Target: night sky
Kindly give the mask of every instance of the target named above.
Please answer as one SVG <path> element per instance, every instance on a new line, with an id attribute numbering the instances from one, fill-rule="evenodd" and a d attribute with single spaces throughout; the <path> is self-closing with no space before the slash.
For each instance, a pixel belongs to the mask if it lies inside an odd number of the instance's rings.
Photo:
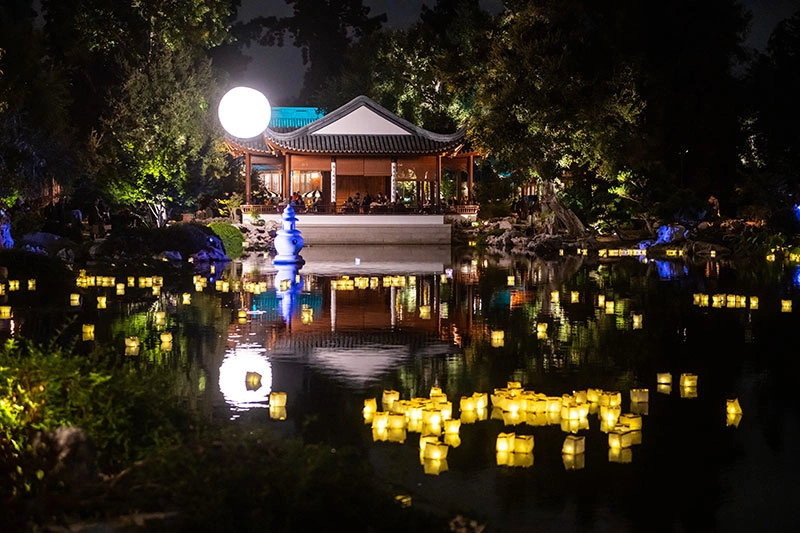
<path id="1" fill-rule="evenodd" d="M 253 87 L 263 92 L 274 106 L 287 105 L 288 100 L 300 92 L 304 70 L 299 49 L 288 44 L 281 48 L 276 47 L 270 48 L 257 45 L 249 48 L 245 52 L 254 59 L 248 69 L 247 79 L 239 80 L 239 84 Z M 754 48 L 763 49 L 772 30 L 778 22 L 790 16 L 800 8 L 800 0 L 745 0 L 744 4 L 754 13 L 747 45 Z M 388 20 L 383 28 L 404 28 L 417 21 L 422 4 L 435 5 L 435 0 L 365 0 L 365 4 L 371 8 L 370 15 L 386 13 Z M 282 0 L 243 0 L 238 16 L 242 20 L 248 20 L 259 15 L 287 16 L 292 14 L 291 8 Z M 482 7 L 492 12 L 499 12 L 502 6 L 502 0 L 481 0 Z"/>

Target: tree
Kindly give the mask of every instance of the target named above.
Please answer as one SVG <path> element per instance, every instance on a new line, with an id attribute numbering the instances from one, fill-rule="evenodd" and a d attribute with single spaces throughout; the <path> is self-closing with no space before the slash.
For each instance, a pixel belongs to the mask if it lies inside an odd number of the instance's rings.
<path id="1" fill-rule="evenodd" d="M 287 4 L 293 6 L 293 15 L 289 17 L 264 17 L 257 19 L 265 30 L 259 42 L 266 46 L 283 46 L 286 36 L 291 36 L 294 46 L 301 48 L 303 63 L 307 68 L 304 78 L 304 83 L 299 100 L 306 106 L 313 100 L 314 95 L 328 78 L 340 76 L 343 60 L 351 46 L 363 39 L 367 39 L 381 28 L 386 19 L 385 14 L 369 16 L 370 8 L 363 5 L 363 0 L 286 0 Z"/>
<path id="2" fill-rule="evenodd" d="M 143 68 L 130 68 L 128 77 L 106 123 L 113 145 L 109 150 L 119 165 L 119 172 L 111 176 L 106 185 L 112 196 L 127 204 L 145 206 L 152 221 L 158 226 L 165 225 L 168 215 L 167 208 L 171 201 L 183 200 L 192 179 L 197 180 L 210 173 L 220 173 L 224 167 L 223 149 L 217 140 L 223 137 L 211 110 L 214 93 L 213 74 L 208 60 L 195 57 L 185 50 L 164 48 Z"/>

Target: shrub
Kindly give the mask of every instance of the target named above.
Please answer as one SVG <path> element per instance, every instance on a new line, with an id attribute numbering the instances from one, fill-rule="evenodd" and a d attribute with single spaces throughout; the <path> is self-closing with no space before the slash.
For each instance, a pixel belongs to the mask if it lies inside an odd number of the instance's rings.
<path id="1" fill-rule="evenodd" d="M 244 236 L 240 230 L 229 223 L 217 222 L 209 224 L 209 228 L 222 240 L 227 256 L 232 259 L 236 259 L 241 256 L 243 249 Z"/>

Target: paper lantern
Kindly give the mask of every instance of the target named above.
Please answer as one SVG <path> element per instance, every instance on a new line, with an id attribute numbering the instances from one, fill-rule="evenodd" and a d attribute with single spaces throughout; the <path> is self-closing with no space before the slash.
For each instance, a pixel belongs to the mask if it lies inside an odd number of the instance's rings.
<path id="1" fill-rule="evenodd" d="M 743 416 L 742 414 L 735 414 L 727 413 L 726 418 L 726 424 L 729 428 L 731 426 L 738 427 L 741 420 Z"/>
<path id="2" fill-rule="evenodd" d="M 281 407 L 285 407 L 287 403 L 287 396 L 286 392 L 275 391 L 270 393 L 269 398 L 269 402 L 270 406 Z"/>
<path id="3" fill-rule="evenodd" d="M 364 401 L 364 405 L 362 411 L 365 414 L 370 413 L 374 414 L 377 410 L 377 403 L 376 398 L 365 398 Z"/>
<path id="4" fill-rule="evenodd" d="M 287 419 L 287 410 L 285 406 L 278 406 L 270 405 L 269 408 L 270 419 L 282 421 Z"/>
<path id="5" fill-rule="evenodd" d="M 638 389 L 630 389 L 630 401 L 633 403 L 639 403 L 637 402 L 645 403 L 649 401 L 649 389 L 643 388 Z"/>
<path id="6" fill-rule="evenodd" d="M 500 330 L 491 332 L 491 346 L 495 348 L 504 347 L 504 331 Z"/>
<path id="7" fill-rule="evenodd" d="M 11 292 L 18 291 L 19 289 L 19 280 L 8 280 L 8 290 Z"/>
<path id="8" fill-rule="evenodd" d="M 160 339 L 162 343 L 166 343 L 167 342 L 171 343 L 173 339 L 172 333 L 170 332 L 162 332 L 160 335 Z"/>
<path id="9" fill-rule="evenodd" d="M 71 293 L 73 294 L 70 294 L 70 305 L 74 307 L 79 306 L 81 302 L 81 298 L 80 294 L 75 293 Z"/>
<path id="10" fill-rule="evenodd" d="M 698 376 L 694 374 L 688 373 L 682 373 L 680 377 L 680 387 L 698 387 Z"/>
<path id="11" fill-rule="evenodd" d="M 627 447 L 628 448 L 611 447 L 608 451 L 608 458 L 609 462 L 614 463 L 620 463 L 627 464 L 632 462 L 632 452 L 631 448 Z"/>
<path id="12" fill-rule="evenodd" d="M 511 286 L 510 287 L 515 285 L 515 278 L 513 275 L 509 275 L 508 277 L 507 275 L 507 286 Z"/>
<path id="13" fill-rule="evenodd" d="M 476 408 L 476 402 L 474 397 L 470 396 L 462 396 L 459 403 L 461 411 L 474 411 Z"/>
<path id="14" fill-rule="evenodd" d="M 576 403 L 580 404 L 587 403 L 588 401 L 588 394 L 587 390 L 580 390 L 576 391 L 573 391 L 573 396 L 576 402 Z"/>
<path id="15" fill-rule="evenodd" d="M 610 315 L 614 314 L 615 310 L 615 305 L 614 301 L 606 301 L 605 304 L 605 314 Z"/>
<path id="16" fill-rule="evenodd" d="M 791 300 L 783 299 L 785 300 L 781 300 L 781 312 L 787 313 L 791 313 L 792 311 L 792 300 Z"/>
<path id="17" fill-rule="evenodd" d="M 626 427 L 630 430 L 642 430 L 642 417 L 639 415 L 631 413 L 621 414 L 618 420 L 618 424 Z"/>
<path id="18" fill-rule="evenodd" d="M 461 438 L 459 433 L 445 433 L 442 438 L 444 443 L 452 448 L 456 448 L 460 446 L 461 442 Z"/>
<path id="19" fill-rule="evenodd" d="M 28 291 L 36 291 L 36 279 L 29 279 L 28 282 Z"/>
<path id="20" fill-rule="evenodd" d="M 157 326 L 161 326 L 165 325 L 166 319 L 166 312 L 164 311 L 157 311 L 155 314 L 155 323 Z"/>
<path id="21" fill-rule="evenodd" d="M 426 475 L 437 475 L 448 470 L 448 464 L 446 459 L 424 459 L 423 464 L 423 470 Z"/>
<path id="22" fill-rule="evenodd" d="M 401 429 L 405 430 L 407 427 L 407 420 L 404 414 L 400 413 L 387 413 L 387 425 L 389 429 Z"/>
<path id="23" fill-rule="evenodd" d="M 606 406 L 613 407 L 620 406 L 622 397 L 621 392 L 617 391 L 604 391 L 600 396 L 600 406 Z"/>
<path id="24" fill-rule="evenodd" d="M 601 394 L 603 393 L 602 389 L 590 388 L 586 390 L 587 401 L 593 403 L 599 403 Z"/>
<path id="25" fill-rule="evenodd" d="M 635 314 L 633 315 L 632 316 L 632 326 L 634 330 L 642 329 L 642 315 L 640 314 Z"/>
<path id="26" fill-rule="evenodd" d="M 449 419 L 444 421 L 443 429 L 446 434 L 450 434 L 459 433 L 460 429 L 461 421 L 458 419 Z"/>
<path id="27" fill-rule="evenodd" d="M 583 454 L 585 451 L 585 436 L 567 435 L 562 445 L 562 454 Z"/>
<path id="28" fill-rule="evenodd" d="M 672 374 L 670 373 L 657 373 L 657 384 L 662 384 L 671 385 L 672 383 Z"/>
<path id="29" fill-rule="evenodd" d="M 472 394 L 475 401 L 475 406 L 476 410 L 483 410 L 488 408 L 488 393 L 480 393 L 476 392 Z"/>
<path id="30" fill-rule="evenodd" d="M 555 290 L 551 291 L 551 302 L 554 303 L 559 303 L 560 297 L 559 291 L 558 290 Z"/>
<path id="31" fill-rule="evenodd" d="M 423 320 L 429 320 L 431 317 L 431 310 L 430 306 L 425 305 L 427 306 L 420 306 L 419 309 L 419 318 Z"/>
<path id="32" fill-rule="evenodd" d="M 442 460 L 447 458 L 449 447 L 447 444 L 436 442 L 438 443 L 429 443 L 425 445 L 424 452 L 424 459 Z"/>
<path id="33" fill-rule="evenodd" d="M 130 336 L 125 339 L 125 355 L 131 356 L 135 356 L 139 354 L 140 347 L 139 340 L 137 336 Z"/>
<path id="34" fill-rule="evenodd" d="M 392 390 L 384 390 L 382 396 L 382 403 L 385 409 L 391 409 L 394 403 L 400 399 L 400 395 L 398 391 Z"/>
<path id="35" fill-rule="evenodd" d="M 585 468 L 585 453 L 573 454 L 564 453 L 562 456 L 562 460 L 565 470 L 568 471 L 580 470 Z"/>
<path id="36" fill-rule="evenodd" d="M 742 410 L 738 400 L 738 398 L 734 399 L 730 399 L 726 400 L 726 412 L 729 414 L 742 414 Z"/>
<path id="37" fill-rule="evenodd" d="M 547 339 L 548 337 L 547 332 L 548 324 L 546 323 L 538 323 L 537 326 L 537 338 L 540 339 Z"/>
<path id="38" fill-rule="evenodd" d="M 500 433 L 496 440 L 496 452 L 512 452 L 515 448 L 515 433 Z"/>
<path id="39" fill-rule="evenodd" d="M 579 300 L 580 296 L 578 291 L 571 291 L 571 300 L 570 298 L 571 303 L 576 304 L 574 303 L 579 303 Z"/>
<path id="40" fill-rule="evenodd" d="M 632 438 L 630 434 L 631 433 L 624 429 L 616 429 L 616 428 L 608 433 L 608 441 L 609 447 L 614 448 L 626 448 L 632 446 Z"/>
<path id="41" fill-rule="evenodd" d="M 189 293 L 183 293 L 182 296 L 182 302 L 184 305 L 188 305 L 191 304 L 191 294 Z"/>
<path id="42" fill-rule="evenodd" d="M 82 339 L 85 341 L 94 340 L 95 336 L 95 328 L 94 324 L 82 324 Z"/>
<path id="43" fill-rule="evenodd" d="M 11 314 L 11 307 L 9 306 L 0 306 L 0 319 L 10 319 L 12 315 Z"/>
<path id="44" fill-rule="evenodd" d="M 546 400 L 547 404 L 546 411 L 550 413 L 560 413 L 562 401 L 560 397 L 547 397 Z"/>
<path id="45" fill-rule="evenodd" d="M 759 307 L 759 298 L 756 296 L 750 296 L 749 299 L 749 308 L 752 310 L 757 310 Z"/>

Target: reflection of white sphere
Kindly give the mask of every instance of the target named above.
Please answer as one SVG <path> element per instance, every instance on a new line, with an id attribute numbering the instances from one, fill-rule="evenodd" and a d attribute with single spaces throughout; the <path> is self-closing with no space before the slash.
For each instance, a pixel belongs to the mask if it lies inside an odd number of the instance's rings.
<path id="1" fill-rule="evenodd" d="M 228 351 L 219 370 L 219 383 L 220 389 L 226 400 L 235 410 L 246 411 L 255 407 L 266 407 L 272 387 L 272 369 L 264 351 L 263 347 L 254 345 L 238 345 L 232 353 Z M 260 375 L 259 388 L 249 388 L 247 383 L 248 373 L 256 373 Z"/>
<path id="2" fill-rule="evenodd" d="M 267 128 L 271 117 L 271 107 L 266 97 L 260 92 L 254 89 L 246 87 L 237 87 L 227 92 L 221 100 L 218 109 L 219 119 L 224 129 L 233 136 L 241 138 L 249 138 L 257 136 Z"/>

